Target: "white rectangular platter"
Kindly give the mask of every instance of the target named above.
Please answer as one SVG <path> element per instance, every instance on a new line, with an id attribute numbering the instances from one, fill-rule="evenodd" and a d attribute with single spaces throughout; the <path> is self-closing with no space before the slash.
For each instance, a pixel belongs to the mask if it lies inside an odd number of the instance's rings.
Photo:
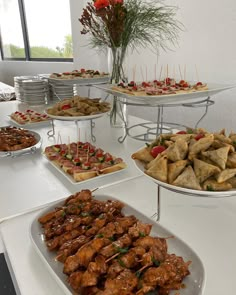
<path id="1" fill-rule="evenodd" d="M 19 127 L 25 128 L 24 127 L 30 128 L 44 126 L 50 125 L 50 124 L 52 120 L 50 119 L 38 122 L 31 122 L 23 124 L 18 123 L 18 122 L 11 118 L 9 118 L 10 123 L 11 123 Z"/>
<path id="2" fill-rule="evenodd" d="M 189 268 L 191 274 L 184 279 L 185 288 L 184 288 L 179 291 L 174 291 L 169 294 L 174 295 L 177 293 L 180 295 L 202 295 L 203 293 L 205 282 L 205 273 L 203 263 L 193 249 L 192 249 L 176 235 L 163 227 L 137 210 L 126 204 L 122 211 L 124 215 L 133 215 L 144 223 L 152 224 L 152 228 L 151 235 L 154 236 L 164 237 L 175 236 L 167 240 L 168 246 L 168 253 L 174 253 L 179 256 L 182 256 L 185 261 L 192 261 Z M 38 220 L 39 217 L 51 211 L 56 207 L 60 206 L 65 202 L 61 201 L 40 212 L 40 213 L 32 222 L 30 229 L 30 235 L 33 245 L 48 269 L 66 294 L 73 294 L 72 290 L 66 281 L 67 276 L 63 274 L 63 264 L 55 260 L 55 253 L 48 251 L 44 241 L 43 231 Z M 95 194 L 95 199 L 103 201 L 110 200 L 116 200 L 118 199 L 111 196 Z"/>
<path id="3" fill-rule="evenodd" d="M 162 105 L 174 103 L 192 102 L 196 102 L 199 99 L 205 99 L 226 90 L 236 87 L 236 85 L 232 85 L 212 84 L 208 84 L 208 90 L 187 93 L 164 95 L 160 95 L 154 96 L 156 95 L 137 96 L 131 95 L 124 93 L 111 89 L 113 85 L 104 85 L 96 86 L 97 88 L 102 89 L 108 93 L 109 93 L 116 96 L 128 99 L 128 100 L 142 103 L 152 105 Z"/>
<path id="4" fill-rule="evenodd" d="M 102 178 L 107 177 L 110 175 L 113 175 L 122 172 L 125 168 L 122 169 L 117 171 L 105 174 L 99 174 L 98 176 L 85 180 L 79 182 L 74 180 L 74 178 L 69 174 L 65 172 L 61 168 L 51 161 L 50 162 L 44 154 L 43 154 L 44 156 L 48 161 L 50 165 L 51 165 L 59 172 L 69 181 L 73 184 L 79 184 L 93 181 L 93 180 Z"/>

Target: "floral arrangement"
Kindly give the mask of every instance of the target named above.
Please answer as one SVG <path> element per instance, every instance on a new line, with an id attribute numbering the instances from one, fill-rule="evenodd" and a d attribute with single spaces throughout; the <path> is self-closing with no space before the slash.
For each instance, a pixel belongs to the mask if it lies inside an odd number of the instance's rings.
<path id="1" fill-rule="evenodd" d="M 101 50 L 109 48 L 112 54 L 112 60 L 111 83 L 120 81 L 127 82 L 123 68 L 123 64 L 127 51 L 128 46 L 132 50 L 141 47 L 145 48 L 147 47 L 154 48 L 156 52 L 160 48 L 164 49 L 169 49 L 168 42 L 175 45 L 178 39 L 178 33 L 182 26 L 176 19 L 176 7 L 164 5 L 162 0 L 93 0 L 92 2 L 88 2 L 79 20 L 82 25 L 82 29 L 81 34 L 90 34 L 91 38 L 90 45 Z"/>
<path id="2" fill-rule="evenodd" d="M 182 26 L 176 19 L 176 7 L 163 5 L 161 0 L 152 1 L 145 2 L 141 0 L 93 0 L 93 2 L 89 2 L 83 10 L 82 16 L 79 20 L 83 27 L 81 33 L 84 34 L 90 33 L 92 37 L 91 42 L 94 47 L 116 47 L 121 46 L 126 48 L 130 46 L 134 48 L 140 46 L 155 45 L 157 44 L 163 48 L 166 48 L 167 42 L 176 43 L 178 36 L 178 32 Z"/>

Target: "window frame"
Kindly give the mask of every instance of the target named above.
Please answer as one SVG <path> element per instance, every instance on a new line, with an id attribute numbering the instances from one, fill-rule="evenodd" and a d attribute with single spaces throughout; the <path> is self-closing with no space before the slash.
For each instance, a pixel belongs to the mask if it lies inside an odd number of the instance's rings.
<path id="1" fill-rule="evenodd" d="M 21 26 L 23 37 L 24 46 L 25 56 L 24 58 L 20 57 L 21 58 L 4 57 L 3 46 L 3 44 L 1 34 L 1 26 L 0 29 L 0 52 L 2 61 L 28 61 L 57 62 L 73 62 L 73 58 L 64 58 L 66 57 L 58 58 L 32 58 L 30 55 L 30 45 L 28 33 L 27 19 L 26 18 L 25 7 L 24 0 L 18 0 L 19 12 L 20 14 Z"/>

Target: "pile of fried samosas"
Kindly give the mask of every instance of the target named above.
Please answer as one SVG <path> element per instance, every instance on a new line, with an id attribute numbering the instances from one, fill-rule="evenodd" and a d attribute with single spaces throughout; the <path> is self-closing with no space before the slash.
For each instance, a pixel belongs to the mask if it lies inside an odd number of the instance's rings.
<path id="1" fill-rule="evenodd" d="M 155 179 L 175 186 L 189 189 L 209 191 L 225 191 L 236 187 L 236 133 L 232 132 L 227 136 L 224 128 L 221 132 L 211 133 L 201 128 L 196 129 L 189 129 L 186 131 L 181 131 L 175 134 L 160 134 L 157 139 L 147 146 L 132 154 L 133 159 L 141 161 L 144 166 L 144 172 Z M 162 152 L 153 157 L 152 149 L 162 147 Z"/>

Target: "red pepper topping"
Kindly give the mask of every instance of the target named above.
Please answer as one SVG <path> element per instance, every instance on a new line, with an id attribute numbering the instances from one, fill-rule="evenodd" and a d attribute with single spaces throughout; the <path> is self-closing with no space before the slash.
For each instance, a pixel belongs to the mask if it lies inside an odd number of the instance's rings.
<path id="1" fill-rule="evenodd" d="M 204 134 L 199 133 L 199 135 L 198 133 L 195 137 L 195 141 L 196 139 L 197 141 L 205 136 L 204 135 Z"/>
<path id="2" fill-rule="evenodd" d="M 62 106 L 61 109 L 64 110 L 71 108 L 72 107 L 68 104 L 66 104 Z"/>
<path id="3" fill-rule="evenodd" d="M 184 131 L 180 131 L 175 134 L 187 134 L 187 132 L 183 130 Z"/>
<path id="4" fill-rule="evenodd" d="M 166 147 L 159 145 L 161 146 L 156 146 L 152 148 L 151 152 L 150 152 L 153 157 L 156 158 L 158 154 L 162 153 L 166 148 Z"/>

